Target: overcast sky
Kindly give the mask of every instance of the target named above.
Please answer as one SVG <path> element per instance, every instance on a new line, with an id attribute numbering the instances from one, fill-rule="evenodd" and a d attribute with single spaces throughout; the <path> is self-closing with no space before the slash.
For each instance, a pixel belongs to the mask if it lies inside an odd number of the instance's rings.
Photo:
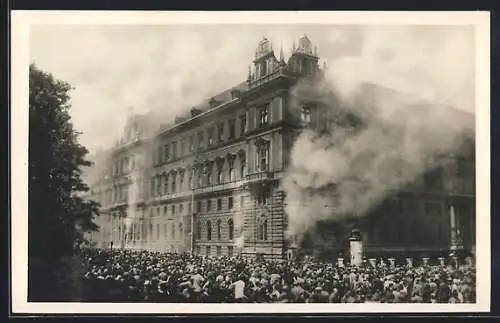
<path id="1" fill-rule="evenodd" d="M 328 62 L 330 77 L 346 92 L 356 88 L 365 80 L 421 96 L 426 99 L 439 100 L 463 110 L 474 111 L 474 31 L 472 27 L 422 26 L 393 26 L 283 25 L 188 25 L 138 26 L 60 25 L 48 26 L 32 26 L 30 33 L 30 59 L 40 67 L 73 85 L 71 112 L 76 129 L 84 133 L 79 140 L 91 150 L 110 146 L 121 132 L 127 116 L 130 112 L 143 113 L 153 109 L 162 109 L 166 119 L 196 104 L 202 100 L 245 80 L 258 42 L 265 36 L 272 41 L 277 56 L 282 45 L 286 58 L 289 57 L 293 42 L 306 34 L 318 49 L 320 58 Z"/>

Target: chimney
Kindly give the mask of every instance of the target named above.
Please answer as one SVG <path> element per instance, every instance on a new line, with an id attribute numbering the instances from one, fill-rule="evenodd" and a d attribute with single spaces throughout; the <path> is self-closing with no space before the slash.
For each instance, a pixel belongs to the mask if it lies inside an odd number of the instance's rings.
<path id="1" fill-rule="evenodd" d="M 237 89 L 232 89 L 231 91 L 231 95 L 232 99 L 240 98 L 241 96 L 241 91 Z"/>
<path id="2" fill-rule="evenodd" d="M 201 112 L 202 111 L 198 109 L 193 107 L 191 110 L 191 117 L 194 117 L 200 114 Z"/>
<path id="3" fill-rule="evenodd" d="M 221 102 L 220 102 L 214 98 L 212 97 L 209 102 L 211 108 L 217 107 L 217 106 L 221 104 Z"/>

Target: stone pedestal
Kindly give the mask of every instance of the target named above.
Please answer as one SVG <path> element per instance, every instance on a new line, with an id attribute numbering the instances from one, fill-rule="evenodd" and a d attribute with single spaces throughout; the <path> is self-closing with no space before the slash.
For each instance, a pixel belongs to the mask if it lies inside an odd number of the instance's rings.
<path id="1" fill-rule="evenodd" d="M 343 268 L 344 266 L 344 259 L 340 257 L 340 258 L 337 259 L 337 261 L 338 267 Z"/>
<path id="2" fill-rule="evenodd" d="M 350 264 L 355 266 L 359 266 L 362 264 L 363 254 L 363 248 L 361 236 L 359 230 L 355 229 L 351 231 L 350 244 Z"/>
<path id="3" fill-rule="evenodd" d="M 376 259 L 374 258 L 370 258 L 369 261 L 372 267 L 376 267 Z"/>
<path id="4" fill-rule="evenodd" d="M 391 267 L 394 268 L 395 266 L 395 258 L 388 258 L 389 262 Z"/>
<path id="5" fill-rule="evenodd" d="M 444 266 L 445 265 L 445 261 L 444 257 L 438 257 L 439 262 L 441 266 Z"/>
<path id="6" fill-rule="evenodd" d="M 408 257 L 407 259 L 406 257 L 406 262 L 408 267 L 411 268 L 413 267 L 413 258 Z"/>
<path id="7" fill-rule="evenodd" d="M 422 264 L 425 266 L 427 266 L 429 261 L 429 258 L 427 257 L 423 257 L 422 260 Z"/>

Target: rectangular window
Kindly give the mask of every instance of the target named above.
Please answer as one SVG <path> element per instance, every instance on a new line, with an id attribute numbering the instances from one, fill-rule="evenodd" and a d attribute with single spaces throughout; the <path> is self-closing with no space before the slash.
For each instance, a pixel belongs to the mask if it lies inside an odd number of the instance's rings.
<path id="1" fill-rule="evenodd" d="M 246 114 L 244 114 L 239 117 L 240 119 L 240 136 L 244 136 L 246 132 L 247 125 Z"/>
<path id="2" fill-rule="evenodd" d="M 219 185 L 223 183 L 223 174 L 222 169 L 218 169 L 217 172 L 217 184 Z"/>
<path id="3" fill-rule="evenodd" d="M 167 206 L 164 206 L 163 209 L 163 216 L 167 216 Z"/>
<path id="4" fill-rule="evenodd" d="M 172 157 L 173 159 L 177 158 L 177 142 L 175 141 L 173 142 L 172 143 Z"/>
<path id="5" fill-rule="evenodd" d="M 231 257 L 233 256 L 233 249 L 234 251 L 233 246 L 228 246 L 228 256 Z"/>
<path id="6" fill-rule="evenodd" d="M 259 127 L 264 127 L 268 125 L 269 123 L 269 105 L 267 104 L 258 109 L 258 123 Z"/>
<path id="7" fill-rule="evenodd" d="M 174 176 L 172 179 L 172 193 L 175 193 L 176 191 L 176 179 Z"/>
<path id="8" fill-rule="evenodd" d="M 211 252 L 211 247 L 210 246 L 206 246 L 206 256 L 210 256 Z"/>
<path id="9" fill-rule="evenodd" d="M 199 132 L 197 135 L 197 145 L 198 149 L 203 149 L 204 145 L 204 136 L 203 132 Z"/>
<path id="10" fill-rule="evenodd" d="M 164 231 L 164 238 L 167 239 L 168 237 L 168 227 L 167 223 L 164 223 L 163 229 Z"/>
<path id="11" fill-rule="evenodd" d="M 262 171 L 268 171 L 269 167 L 269 144 L 264 144 L 260 147 L 259 148 L 258 152 L 259 170 Z"/>
<path id="12" fill-rule="evenodd" d="M 179 213 L 182 214 L 183 214 L 184 210 L 184 205 L 183 204 L 179 204 Z"/>
<path id="13" fill-rule="evenodd" d="M 443 184 L 443 182 L 442 169 L 439 168 L 424 174 L 424 185 L 426 188 L 435 189 L 441 189 Z"/>
<path id="14" fill-rule="evenodd" d="M 158 224 L 156 224 L 156 230 L 157 228 L 156 233 L 156 239 L 159 240 L 160 236 L 160 225 Z"/>
<path id="15" fill-rule="evenodd" d="M 192 212 L 192 204 L 190 201 L 188 204 L 188 213 L 191 214 Z"/>
<path id="16" fill-rule="evenodd" d="M 197 204 L 197 213 L 201 213 L 202 206 L 201 201 L 198 201 Z"/>
<path id="17" fill-rule="evenodd" d="M 268 201 L 270 197 L 270 190 L 268 187 L 264 187 L 259 190 L 258 203 L 260 205 L 265 205 Z"/>
<path id="18" fill-rule="evenodd" d="M 234 139 L 235 135 L 235 121 L 236 120 L 232 119 L 228 121 L 228 128 L 229 132 L 228 136 L 229 140 Z"/>
<path id="19" fill-rule="evenodd" d="M 243 209 L 245 205 L 245 196 L 241 196 L 240 199 L 240 208 Z"/>
<path id="20" fill-rule="evenodd" d="M 222 199 L 217 199 L 217 210 L 222 210 Z"/>
<path id="21" fill-rule="evenodd" d="M 156 177 L 152 177 L 150 180 L 150 196 L 155 196 L 156 184 Z"/>
<path id="22" fill-rule="evenodd" d="M 207 173 L 206 177 L 207 175 L 207 185 L 212 185 L 212 173 L 211 169 L 208 169 L 206 175 Z"/>
<path id="23" fill-rule="evenodd" d="M 189 138 L 189 150 L 190 152 L 194 151 L 194 137 L 192 134 Z"/>
<path id="24" fill-rule="evenodd" d="M 302 125 L 309 125 L 311 122 L 311 111 L 310 107 L 306 106 L 303 106 L 301 109 L 301 114 L 300 116 Z"/>
<path id="25" fill-rule="evenodd" d="M 214 135 L 214 128 L 209 128 L 208 131 L 208 146 L 212 146 L 213 145 Z"/>
<path id="26" fill-rule="evenodd" d="M 175 215 L 176 209 L 175 205 L 173 205 L 171 206 L 172 214 L 173 215 Z"/>
<path id="27" fill-rule="evenodd" d="M 170 158 L 170 149 L 169 145 L 164 145 L 163 153 L 164 153 L 163 159 L 164 161 L 168 161 Z"/>
<path id="28" fill-rule="evenodd" d="M 223 142 L 224 140 L 224 124 L 222 123 L 218 125 L 218 142 Z"/>
<path id="29" fill-rule="evenodd" d="M 228 209 L 232 209 L 233 207 L 233 197 L 229 197 L 228 200 Z"/>
<path id="30" fill-rule="evenodd" d="M 168 194 L 169 181 L 169 177 L 166 175 L 164 175 L 163 178 L 163 194 Z"/>
<path id="31" fill-rule="evenodd" d="M 233 160 L 229 160 L 228 165 L 229 163 L 228 168 L 228 174 L 229 180 L 230 182 L 234 181 L 234 162 Z"/>
<path id="32" fill-rule="evenodd" d="M 182 156 L 185 154 L 185 141 L 186 140 L 182 139 L 180 141 L 180 148 L 179 148 L 180 150 L 179 155 Z"/>
<path id="33" fill-rule="evenodd" d="M 219 258 L 222 254 L 222 248 L 221 246 L 217 246 L 216 249 L 216 253 Z"/>
<path id="34" fill-rule="evenodd" d="M 159 174 L 156 178 L 156 195 L 159 196 L 162 194 L 162 176 L 160 175 Z"/>
<path id="35" fill-rule="evenodd" d="M 207 212 L 211 211 L 212 207 L 211 206 L 211 200 L 207 200 L 206 206 L 207 210 Z"/>

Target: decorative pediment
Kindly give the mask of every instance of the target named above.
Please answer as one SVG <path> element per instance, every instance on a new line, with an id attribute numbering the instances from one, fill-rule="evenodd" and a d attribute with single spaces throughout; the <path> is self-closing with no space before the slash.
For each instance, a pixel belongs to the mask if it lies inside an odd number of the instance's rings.
<path id="1" fill-rule="evenodd" d="M 217 158 L 216 156 L 215 163 L 216 163 L 218 167 L 222 167 L 225 161 L 225 158 L 223 157 L 218 156 Z"/>
<path id="2" fill-rule="evenodd" d="M 255 139 L 254 144 L 258 147 L 260 147 L 264 146 L 269 145 L 269 141 L 264 139 L 260 137 Z"/>
<path id="3" fill-rule="evenodd" d="M 237 152 L 238 158 L 240 158 L 240 160 L 245 160 L 246 158 L 246 154 L 245 150 L 241 149 Z"/>

